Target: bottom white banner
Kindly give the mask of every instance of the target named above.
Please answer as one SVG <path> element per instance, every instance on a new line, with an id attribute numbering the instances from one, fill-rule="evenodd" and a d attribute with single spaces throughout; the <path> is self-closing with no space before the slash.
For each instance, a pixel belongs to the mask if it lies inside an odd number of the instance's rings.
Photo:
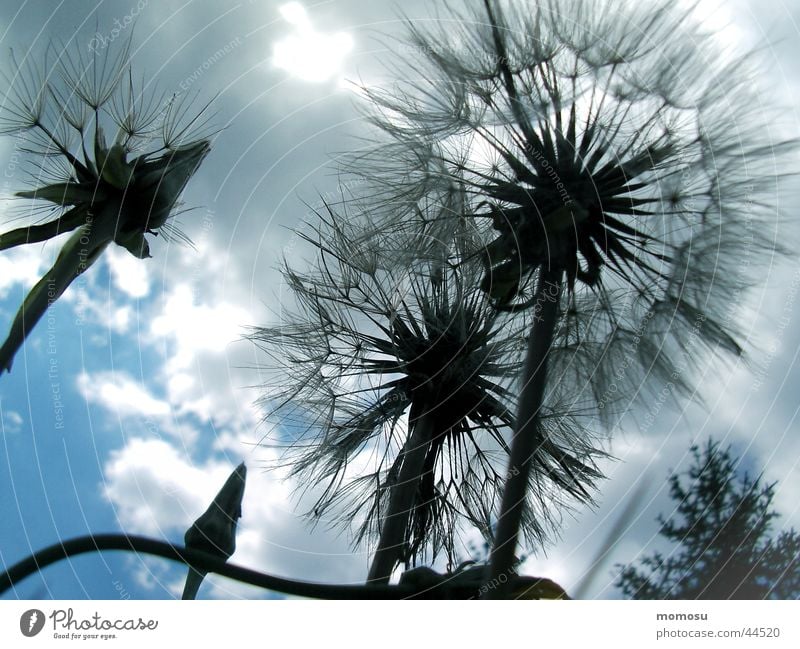
<path id="1" fill-rule="evenodd" d="M 0 647 L 72 646 L 155 647 L 248 647 L 255 643 L 266 647 L 323 646 L 346 643 L 348 647 L 395 648 L 449 646 L 462 642 L 467 646 L 506 647 L 536 646 L 562 649 L 569 646 L 646 647 L 681 643 L 729 647 L 740 646 L 799 647 L 800 602 L 642 602 L 618 601 L 402 602 L 297 600 L 293 601 L 0 601 Z"/>

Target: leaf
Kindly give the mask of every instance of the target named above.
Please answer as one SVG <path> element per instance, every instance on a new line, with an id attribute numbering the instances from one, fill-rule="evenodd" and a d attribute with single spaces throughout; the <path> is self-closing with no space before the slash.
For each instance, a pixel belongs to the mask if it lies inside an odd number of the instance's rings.
<path id="1" fill-rule="evenodd" d="M 134 167 L 126 162 L 126 150 L 120 144 L 114 144 L 105 157 L 102 166 L 98 161 L 98 169 L 103 179 L 110 184 L 120 189 L 126 189 L 133 179 Z"/>
<path id="2" fill-rule="evenodd" d="M 26 198 L 42 200 L 46 200 L 61 206 L 72 205 L 77 205 L 81 203 L 90 203 L 100 201 L 105 198 L 105 194 L 99 186 L 95 185 L 86 185 L 69 182 L 67 183 L 58 183 L 45 186 L 32 190 L 16 192 L 16 196 Z"/>
<path id="3" fill-rule="evenodd" d="M 87 211 L 84 206 L 80 205 L 71 209 L 60 217 L 52 221 L 43 224 L 27 226 L 13 230 L 0 236 L 0 250 L 5 250 L 20 245 L 44 241 L 58 235 L 73 230 L 87 222 Z"/>
<path id="4" fill-rule="evenodd" d="M 151 257 L 149 245 L 143 233 L 136 231 L 130 234 L 120 235 L 115 239 L 115 243 L 123 247 L 127 250 L 134 256 L 140 259 L 145 259 Z"/>

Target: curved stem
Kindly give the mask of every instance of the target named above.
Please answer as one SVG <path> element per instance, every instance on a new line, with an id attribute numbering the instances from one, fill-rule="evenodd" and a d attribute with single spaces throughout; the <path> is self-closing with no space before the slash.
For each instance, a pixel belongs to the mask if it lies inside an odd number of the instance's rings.
<path id="1" fill-rule="evenodd" d="M 422 475 L 425 460 L 433 432 L 433 422 L 430 415 L 422 414 L 413 425 L 413 430 L 403 449 L 404 456 L 397 484 L 392 487 L 387 514 L 384 521 L 378 546 L 368 576 L 369 584 L 387 584 L 394 569 L 400 560 L 408 522 Z"/>
<path id="2" fill-rule="evenodd" d="M 491 568 L 488 584 L 493 586 L 486 590 L 489 599 L 505 599 L 514 566 L 517 541 L 526 498 L 532 461 L 542 443 L 538 423 L 546 385 L 547 363 L 549 351 L 558 317 L 558 308 L 563 274 L 556 270 L 542 270 L 538 278 L 534 308 L 534 322 L 529 337 L 517 418 L 511 446 L 510 459 L 498 523 L 491 554 Z"/>
<path id="3" fill-rule="evenodd" d="M 332 585 L 298 581 L 274 576 L 227 563 L 223 560 L 203 552 L 191 550 L 162 541 L 140 536 L 120 534 L 103 534 L 78 537 L 48 547 L 20 561 L 0 576 L 0 595 L 28 576 L 39 572 L 47 566 L 75 555 L 111 550 L 128 551 L 161 557 L 262 588 L 302 597 L 329 599 L 402 599 L 421 594 L 415 589 L 397 586 L 347 585 Z"/>

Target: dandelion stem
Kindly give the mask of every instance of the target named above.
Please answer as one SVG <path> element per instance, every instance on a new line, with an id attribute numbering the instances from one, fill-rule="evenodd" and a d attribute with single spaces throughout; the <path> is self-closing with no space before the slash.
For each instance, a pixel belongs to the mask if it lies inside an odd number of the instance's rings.
<path id="1" fill-rule="evenodd" d="M 553 269 L 542 269 L 538 278 L 534 308 L 534 321 L 529 337 L 517 418 L 511 447 L 510 460 L 498 523 L 491 554 L 491 567 L 486 597 L 493 599 L 503 599 L 513 570 L 518 536 L 526 498 L 532 460 L 542 442 L 539 427 L 539 414 L 543 401 L 546 380 L 548 356 L 558 316 L 558 307 L 562 281 L 562 271 Z"/>
<path id="2" fill-rule="evenodd" d="M 433 433 L 433 422 L 430 414 L 423 414 L 412 423 L 413 430 L 403 449 L 403 460 L 397 484 L 392 487 L 387 515 L 384 520 L 378 545 L 368 576 L 368 583 L 373 584 L 384 584 L 388 583 L 392 573 L 400 559 L 409 519 L 422 474 L 425 460 Z"/>
<path id="3" fill-rule="evenodd" d="M 483 0 L 491 24 L 494 46 L 497 56 L 497 65 L 502 75 L 504 87 L 509 100 L 509 105 L 514 118 L 526 139 L 526 143 L 530 146 L 534 146 L 540 143 L 540 139 L 534 131 L 522 105 L 514 81 L 514 77 L 508 64 L 508 55 L 498 22 L 489 0 Z M 539 146 L 534 150 L 543 148 Z"/>

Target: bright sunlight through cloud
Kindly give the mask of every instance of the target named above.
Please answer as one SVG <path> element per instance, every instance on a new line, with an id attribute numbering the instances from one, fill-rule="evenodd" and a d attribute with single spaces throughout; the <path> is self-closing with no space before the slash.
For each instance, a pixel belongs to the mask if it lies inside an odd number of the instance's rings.
<path id="1" fill-rule="evenodd" d="M 331 34 L 325 34 L 314 29 L 304 7 L 295 1 L 281 6 L 279 10 L 285 21 L 293 26 L 293 33 L 275 44 L 273 50 L 273 65 L 285 70 L 295 77 L 304 81 L 319 83 L 330 80 L 338 73 L 344 60 L 354 45 L 350 34 L 342 32 Z"/>

